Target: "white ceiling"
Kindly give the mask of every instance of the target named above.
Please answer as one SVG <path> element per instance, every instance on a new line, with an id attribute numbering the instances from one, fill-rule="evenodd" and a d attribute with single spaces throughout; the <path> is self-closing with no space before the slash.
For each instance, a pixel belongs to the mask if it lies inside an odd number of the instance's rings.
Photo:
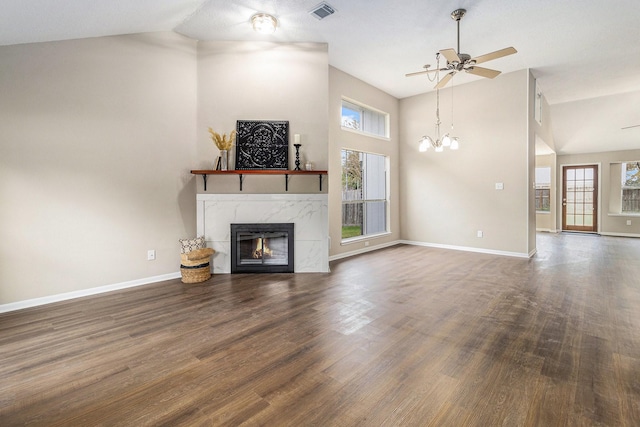
<path id="1" fill-rule="evenodd" d="M 420 70 L 424 64 L 434 64 L 437 50 L 456 47 L 456 23 L 449 16 L 454 9 L 465 8 L 468 12 L 461 22 L 461 52 L 476 56 L 510 46 L 516 47 L 518 53 L 482 65 L 507 72 L 530 68 L 550 105 L 556 149 L 559 154 L 570 153 L 640 149 L 640 127 L 621 130 L 640 123 L 640 0 L 584 0 L 577 2 L 550 0 L 405 0 L 393 2 L 386 0 L 326 0 L 338 12 L 319 22 L 308 13 L 321 0 L 134 0 L 69 0 L 54 2 L 50 0 L 3 0 L 0 16 L 0 45 L 6 45 L 157 31 L 174 31 L 197 40 L 266 40 L 287 42 L 308 41 L 328 43 L 330 64 L 399 98 L 411 96 L 429 91 L 432 85 L 425 76 L 405 78 L 406 73 Z M 276 34 L 266 36 L 253 33 L 248 20 L 256 12 L 272 13 L 280 21 Z M 480 78 L 463 73 L 454 77 L 454 84 L 459 85 Z"/>

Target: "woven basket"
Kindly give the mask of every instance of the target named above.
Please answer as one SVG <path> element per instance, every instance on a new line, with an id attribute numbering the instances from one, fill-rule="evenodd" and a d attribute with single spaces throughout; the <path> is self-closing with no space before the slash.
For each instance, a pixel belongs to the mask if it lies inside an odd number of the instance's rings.
<path id="1" fill-rule="evenodd" d="M 182 277 L 181 281 L 184 283 L 199 283 L 208 280 L 211 276 L 210 266 L 209 261 L 205 263 L 197 266 L 187 266 L 181 265 L 180 269 Z"/>
<path id="2" fill-rule="evenodd" d="M 215 251 L 209 248 L 205 248 L 203 249 L 198 249 L 185 254 L 181 254 L 181 263 L 180 267 L 183 283 L 199 283 L 208 280 L 211 276 L 210 265 L 209 261 L 211 256 Z"/>

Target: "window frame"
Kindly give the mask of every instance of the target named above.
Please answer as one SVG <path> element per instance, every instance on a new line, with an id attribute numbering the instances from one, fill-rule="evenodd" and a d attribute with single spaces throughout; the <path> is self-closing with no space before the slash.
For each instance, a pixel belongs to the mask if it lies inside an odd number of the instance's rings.
<path id="1" fill-rule="evenodd" d="M 626 210 L 624 206 L 631 203 L 628 199 L 629 196 L 627 195 L 625 200 L 625 193 L 631 191 L 640 193 L 640 183 L 637 185 L 631 185 L 633 186 L 626 185 L 627 177 L 626 178 L 628 164 L 636 164 L 636 169 L 640 171 L 640 162 L 634 161 L 636 162 L 622 162 L 621 167 L 621 201 L 620 210 L 621 214 L 628 215 L 640 215 L 640 203 L 637 210 Z"/>
<path id="2" fill-rule="evenodd" d="M 390 140 L 390 114 L 381 110 L 369 106 L 354 100 L 346 97 L 341 97 L 341 108 L 340 125 L 342 130 L 382 139 L 386 140 Z M 345 126 L 343 111 L 345 107 L 359 113 L 360 117 L 360 128 Z M 377 133 L 366 130 L 369 126 L 367 117 L 367 114 L 378 116 L 378 120 L 383 120 L 384 134 Z"/>
<path id="3" fill-rule="evenodd" d="M 340 152 L 341 154 L 341 176 L 344 176 L 344 158 L 350 153 L 356 153 L 360 156 L 365 155 L 379 156 L 384 163 L 383 176 L 380 178 L 384 184 L 384 198 L 365 198 L 365 188 L 367 185 L 365 181 L 367 175 L 365 169 L 361 169 L 361 177 L 362 199 L 352 200 L 341 200 L 341 231 L 344 226 L 344 208 L 345 204 L 362 204 L 361 234 L 356 236 L 343 238 L 341 233 L 341 245 L 347 244 L 368 239 L 387 235 L 391 234 L 390 227 L 390 205 L 389 188 L 390 190 L 389 175 L 390 159 L 388 155 L 343 147 Z M 370 233 L 366 233 L 367 221 L 367 203 L 380 203 L 381 201 L 384 205 L 384 230 Z M 342 191 L 346 190 L 342 184 Z M 361 158 L 361 168 L 363 161 Z"/>
<path id="4" fill-rule="evenodd" d="M 545 214 L 551 212 L 551 166 L 535 166 L 536 171 L 535 195 L 535 203 L 536 213 L 540 213 Z M 541 173 L 537 173 L 537 170 L 547 169 L 549 172 L 543 175 L 549 175 L 549 182 L 538 182 L 539 177 L 543 174 Z M 548 209 L 538 209 L 538 206 L 544 207 L 544 201 L 545 197 L 548 201 Z"/>

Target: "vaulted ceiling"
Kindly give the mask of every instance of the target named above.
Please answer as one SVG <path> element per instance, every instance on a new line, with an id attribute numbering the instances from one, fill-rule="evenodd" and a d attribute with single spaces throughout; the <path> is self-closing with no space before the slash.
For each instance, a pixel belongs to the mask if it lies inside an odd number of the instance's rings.
<path id="1" fill-rule="evenodd" d="M 326 0 L 337 12 L 321 21 L 308 14 L 321 0 L 239 0 L 148 0 L 124 1 L 105 0 L 53 2 L 49 0 L 4 0 L 0 17 L 0 45 L 7 45 L 158 31 L 173 31 L 198 40 L 265 40 L 285 42 L 328 42 L 330 64 L 398 98 L 402 98 L 430 91 L 433 85 L 425 76 L 405 77 L 406 73 L 420 70 L 426 64 L 434 64 L 436 51 L 456 47 L 456 24 L 449 16 L 454 9 L 465 8 L 467 12 L 460 25 L 460 46 L 462 52 L 475 56 L 511 46 L 518 50 L 517 54 L 492 61 L 482 65 L 507 72 L 530 68 L 550 105 L 556 150 L 559 154 L 640 149 L 640 125 L 640 104 L 640 0 L 584 0 L 577 2 L 550 0 L 461 0 L 454 2 L 443 0 L 406 0 L 395 2 L 384 0 Z M 248 21 L 255 12 L 266 12 L 278 17 L 279 27 L 275 34 L 264 36 L 252 31 Z M 456 86 L 480 78 L 460 72 L 452 81 Z"/>

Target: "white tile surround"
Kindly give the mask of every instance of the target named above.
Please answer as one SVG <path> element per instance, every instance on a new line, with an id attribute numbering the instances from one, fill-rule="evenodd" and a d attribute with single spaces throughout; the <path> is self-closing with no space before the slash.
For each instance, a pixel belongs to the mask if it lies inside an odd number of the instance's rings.
<path id="1" fill-rule="evenodd" d="M 294 269 L 295 273 L 308 272 L 329 272 L 329 261 L 328 194 L 197 194 L 197 235 L 204 235 L 208 246 L 216 251 L 212 259 L 212 272 L 217 273 L 231 273 L 230 240 L 230 223 L 294 223 Z"/>

